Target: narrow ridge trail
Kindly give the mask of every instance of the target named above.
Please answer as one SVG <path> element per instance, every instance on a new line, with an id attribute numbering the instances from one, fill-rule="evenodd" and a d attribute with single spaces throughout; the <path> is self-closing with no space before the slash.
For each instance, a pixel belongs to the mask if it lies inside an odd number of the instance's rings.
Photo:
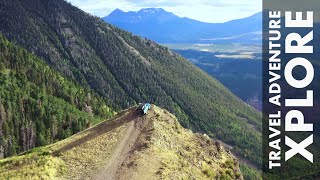
<path id="1" fill-rule="evenodd" d="M 128 114 L 121 118 L 125 118 L 125 122 L 127 122 L 125 133 L 122 139 L 117 146 L 112 155 L 108 161 L 108 162 L 99 174 L 95 177 L 92 179 L 103 180 L 110 180 L 119 179 L 119 174 L 118 170 L 119 170 L 122 164 L 131 153 L 133 153 L 135 144 L 144 126 L 146 125 L 149 114 L 144 116 L 141 116 L 141 112 L 139 111 L 131 110 Z"/>

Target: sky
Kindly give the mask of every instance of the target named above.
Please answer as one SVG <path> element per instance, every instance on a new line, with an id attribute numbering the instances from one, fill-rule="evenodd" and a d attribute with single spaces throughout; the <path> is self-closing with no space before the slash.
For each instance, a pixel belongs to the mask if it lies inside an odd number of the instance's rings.
<path id="1" fill-rule="evenodd" d="M 114 10 L 118 8 L 124 11 L 137 11 L 143 8 L 162 8 L 177 15 L 181 17 L 186 17 L 197 20 L 205 22 L 217 23 L 224 22 L 236 19 L 239 19 L 250 16 L 258 12 L 262 11 L 262 0 L 67 0 L 67 1 L 88 13 L 101 17 L 107 16 L 109 14 Z"/>

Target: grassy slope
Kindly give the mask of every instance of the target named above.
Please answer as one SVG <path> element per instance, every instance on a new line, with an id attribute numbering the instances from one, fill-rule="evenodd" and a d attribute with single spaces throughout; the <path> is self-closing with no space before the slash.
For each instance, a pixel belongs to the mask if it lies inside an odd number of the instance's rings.
<path id="1" fill-rule="evenodd" d="M 133 146 L 134 151 L 126 160 L 120 171 L 121 178 L 140 179 L 143 177 L 151 177 L 159 179 L 164 178 L 181 177 L 201 179 L 223 178 L 230 179 L 241 178 L 237 161 L 233 159 L 232 155 L 226 152 L 223 148 L 219 150 L 218 146 L 209 138 L 199 134 L 193 134 L 191 131 L 183 129 L 179 124 L 175 116 L 166 111 L 155 106 L 153 106 L 146 118 L 142 116 L 145 124 Z M 52 145 L 35 149 L 22 155 L 0 160 L 0 179 L 8 178 L 15 178 L 19 179 L 24 178 L 38 179 L 49 178 L 77 179 L 81 177 L 95 177 L 91 175 L 97 174 L 107 162 L 117 145 L 123 137 L 123 133 L 132 119 L 121 119 L 136 110 L 134 107 L 119 114 L 112 120 L 104 122 L 62 141 L 60 141 Z M 113 129 L 108 129 L 112 124 L 115 125 Z"/>
<path id="2" fill-rule="evenodd" d="M 137 143 L 139 148 L 137 148 L 135 153 L 127 160 L 124 166 L 120 170 L 124 172 L 125 176 L 122 179 L 129 179 L 130 177 L 134 177 L 134 179 L 142 179 L 149 176 L 151 174 L 158 174 L 158 178 L 163 179 L 218 179 L 237 179 L 242 176 L 239 171 L 238 161 L 234 159 L 232 155 L 228 153 L 222 148 L 219 151 L 218 145 L 207 136 L 192 133 L 192 132 L 181 127 L 176 117 L 167 111 L 154 106 L 153 105 L 152 112 L 147 116 L 151 117 L 149 125 L 148 123 L 143 131 L 147 132 L 140 135 Z"/>

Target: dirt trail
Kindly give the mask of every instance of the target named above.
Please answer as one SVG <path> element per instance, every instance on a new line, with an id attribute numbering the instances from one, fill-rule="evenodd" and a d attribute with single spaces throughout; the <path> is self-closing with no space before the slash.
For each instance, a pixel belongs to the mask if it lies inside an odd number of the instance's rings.
<path id="1" fill-rule="evenodd" d="M 133 121 L 128 122 L 126 127 L 125 134 L 122 140 L 118 145 L 114 151 L 107 164 L 103 169 L 100 174 L 96 174 L 98 175 L 92 179 L 103 180 L 112 180 L 119 179 L 119 174 L 118 170 L 122 164 L 134 149 L 134 145 L 138 138 L 146 122 L 147 117 L 145 116 L 141 116 L 139 112 L 130 112 L 128 116 L 126 116 L 126 120 L 130 120 L 131 119 Z"/>
<path id="2" fill-rule="evenodd" d="M 104 133 L 108 132 L 129 122 L 133 121 L 138 118 L 140 114 L 137 110 L 136 112 L 136 107 L 133 107 L 122 112 L 116 116 L 113 120 L 104 122 L 88 129 L 80 133 L 86 133 L 86 135 L 60 148 L 54 152 L 54 155 L 58 155 L 60 152 L 64 152 L 69 150 L 86 142 Z"/>

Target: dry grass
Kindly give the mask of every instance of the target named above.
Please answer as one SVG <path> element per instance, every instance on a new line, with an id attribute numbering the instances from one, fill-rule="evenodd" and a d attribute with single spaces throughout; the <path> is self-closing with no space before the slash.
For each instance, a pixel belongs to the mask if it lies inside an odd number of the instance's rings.
<path id="1" fill-rule="evenodd" d="M 223 149 L 219 150 L 214 141 L 210 140 L 207 136 L 192 133 L 192 132 L 181 127 L 175 116 L 166 111 L 154 106 L 150 115 L 151 123 L 144 129 L 144 133 L 140 135 L 139 139 L 135 146 L 140 145 L 127 161 L 122 169 L 122 179 L 199 179 L 241 179 L 241 174 L 237 162 L 232 155 Z M 235 174 L 240 175 L 236 177 Z"/>
<path id="2" fill-rule="evenodd" d="M 84 138 L 94 131 L 99 124 L 91 128 L 51 145 L 44 147 L 36 148 L 22 155 L 8 158 L 0 160 L 0 179 L 75 179 L 79 179 L 85 177 L 89 177 L 94 174 L 96 170 L 103 166 L 107 161 L 117 143 L 122 137 L 127 124 L 125 122 L 123 125 L 116 128 L 111 131 L 101 132 L 97 131 L 94 137 L 68 150 L 60 152 L 60 149 Z M 102 124 L 107 122 L 102 122 Z"/>
<path id="3" fill-rule="evenodd" d="M 101 167 L 106 164 L 117 144 L 123 134 L 122 132 L 125 130 L 125 125 L 114 130 L 114 131 L 102 134 L 68 151 L 61 153 L 61 158 L 65 163 L 68 168 L 67 173 L 61 177 L 68 179 L 79 179 L 87 177 L 88 178 L 93 178 L 95 171 L 99 171 Z"/>
<path id="4" fill-rule="evenodd" d="M 59 174 L 63 173 L 65 170 L 65 164 L 58 158 L 51 156 L 49 151 L 44 148 L 39 148 L 32 151 L 25 155 L 18 156 L 5 159 L 0 161 L 0 179 L 36 179 L 53 179 Z"/>

